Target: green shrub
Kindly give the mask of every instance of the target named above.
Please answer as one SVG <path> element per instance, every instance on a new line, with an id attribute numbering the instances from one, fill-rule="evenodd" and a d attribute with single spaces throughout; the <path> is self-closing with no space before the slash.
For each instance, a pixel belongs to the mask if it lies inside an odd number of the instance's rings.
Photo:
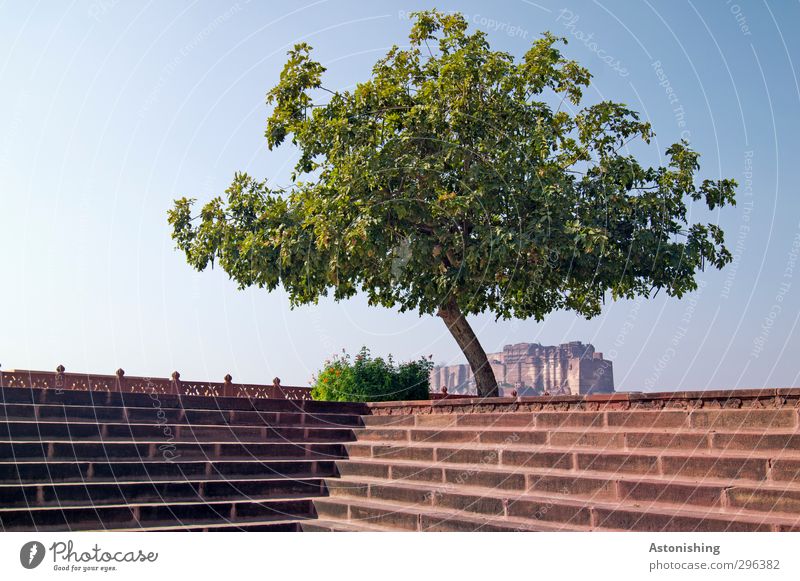
<path id="1" fill-rule="evenodd" d="M 372 358 L 368 349 L 364 347 L 352 360 L 349 355 L 335 356 L 330 360 L 326 361 L 324 367 L 314 379 L 311 395 L 314 400 L 331 401 L 359 401 L 366 402 L 429 399 L 429 377 L 433 364 L 429 357 L 396 365 L 390 354 L 386 360 L 380 357 Z"/>

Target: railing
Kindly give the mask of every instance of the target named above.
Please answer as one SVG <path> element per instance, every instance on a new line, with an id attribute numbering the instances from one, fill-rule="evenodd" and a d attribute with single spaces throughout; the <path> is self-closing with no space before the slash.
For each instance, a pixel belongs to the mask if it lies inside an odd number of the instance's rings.
<path id="1" fill-rule="evenodd" d="M 476 394 L 449 394 L 446 387 L 443 387 L 440 392 L 429 392 L 429 400 L 453 400 L 469 398 L 475 398 L 480 397 Z"/>
<path id="2" fill-rule="evenodd" d="M 157 378 L 126 376 L 124 370 L 118 369 L 114 375 L 66 373 L 63 365 L 59 365 L 55 372 L 20 370 L 0 371 L 0 387 L 13 388 L 34 388 L 45 389 L 160 394 L 171 394 L 188 396 L 235 397 L 266 399 L 311 400 L 311 389 L 307 387 L 289 386 L 281 386 L 279 378 L 275 378 L 272 385 L 259 385 L 233 384 L 231 374 L 226 375 L 223 382 L 184 381 L 180 379 L 180 373 L 175 370 L 170 378 Z"/>

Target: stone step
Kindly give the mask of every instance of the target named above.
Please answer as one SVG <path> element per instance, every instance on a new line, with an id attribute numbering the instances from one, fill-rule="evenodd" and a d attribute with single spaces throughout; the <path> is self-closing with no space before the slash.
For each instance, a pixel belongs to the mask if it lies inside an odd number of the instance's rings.
<path id="1" fill-rule="evenodd" d="M 108 530 L 160 526 L 170 523 L 188 528 L 196 527 L 195 523 L 218 522 L 278 518 L 284 520 L 314 516 L 313 497 L 303 496 L 290 496 L 283 498 L 255 498 L 231 501 L 204 500 L 200 502 L 144 502 L 102 505 L 89 505 L 36 508 L 0 508 L 0 531 L 26 531 L 35 530 L 39 532 L 104 529 Z"/>
<path id="2" fill-rule="evenodd" d="M 528 531 L 532 532 L 581 531 L 586 532 L 591 531 L 592 527 L 540 521 L 532 523 L 529 519 L 510 517 L 499 518 L 495 516 L 490 517 L 442 507 L 426 508 L 422 511 L 407 504 L 374 499 L 335 497 L 315 499 L 314 505 L 319 518 L 320 527 L 316 528 L 317 521 L 306 521 L 301 524 L 302 531 L 376 531 L 465 532 L 503 532 Z"/>
<path id="3" fill-rule="evenodd" d="M 334 518 L 351 521 L 376 519 L 387 526 L 411 530 L 421 530 L 420 520 L 438 510 L 450 510 L 482 517 L 501 526 L 507 518 L 520 519 L 534 527 L 541 525 L 579 527 L 607 530 L 625 530 L 654 532 L 672 530 L 703 532 L 720 531 L 800 531 L 800 517 L 793 515 L 765 514 L 742 509 L 678 506 L 655 502 L 644 503 L 618 502 L 600 499 L 584 500 L 549 494 L 486 489 L 477 487 L 410 483 L 360 478 L 354 481 L 344 477 L 334 485 L 329 482 L 332 498 L 318 500 L 315 504 L 318 514 L 325 519 Z M 406 512 L 375 516 L 372 510 L 364 510 L 363 506 L 379 506 L 383 503 L 405 506 Z M 338 508 L 331 508 L 324 503 L 335 501 Z"/>
<path id="4" fill-rule="evenodd" d="M 228 458 L 223 460 L 203 461 L 143 461 L 85 462 L 81 461 L 63 462 L 0 462 L 0 482 L 5 484 L 24 483 L 36 483 L 45 485 L 58 482 L 90 482 L 106 480 L 159 480 L 182 479 L 216 476 L 233 478 L 248 476 L 267 476 L 274 475 L 290 477 L 294 475 L 311 474 L 319 476 L 333 476 L 337 474 L 337 468 L 332 460 L 288 459 L 267 459 L 261 460 Z"/>
<path id="5" fill-rule="evenodd" d="M 354 402 L 327 402 L 307 400 L 294 400 L 271 398 L 220 397 L 198 396 L 182 396 L 170 394 L 125 393 L 104 391 L 80 391 L 33 388 L 0 387 L 0 403 L 25 403 L 85 406 L 114 406 L 169 409 L 174 408 L 201 410 L 235 410 L 276 411 L 364 415 L 370 413 L 366 404 Z"/>
<path id="6" fill-rule="evenodd" d="M 792 408 L 688 409 L 669 409 L 635 410 L 557 411 L 488 413 L 448 413 L 368 416 L 363 419 L 366 426 L 433 428 L 474 427 L 515 428 L 533 428 L 546 429 L 571 427 L 576 428 L 666 428 L 673 429 L 680 428 L 710 430 L 769 429 L 793 430 L 798 428 L 800 410 Z"/>
<path id="7" fill-rule="evenodd" d="M 92 423 L 153 424 L 171 424 L 255 426 L 295 426 L 356 427 L 362 425 L 361 416 L 354 414 L 324 413 L 309 413 L 293 411 L 212 410 L 185 410 L 181 408 L 172 408 L 100 406 L 41 404 L 0 404 L 0 420 L 36 420 L 54 422 L 88 421 Z"/>
<path id="8" fill-rule="evenodd" d="M 393 531 L 389 529 L 383 527 L 371 526 L 363 522 L 357 523 L 349 523 L 345 521 L 316 518 L 303 521 L 299 523 L 299 527 L 302 532 L 382 532 Z"/>
<path id="9" fill-rule="evenodd" d="M 416 442 L 422 444 L 449 444 L 466 443 L 499 444 L 510 447 L 517 446 L 531 446 L 582 447 L 614 449 L 673 449 L 737 451 L 769 450 L 800 453 L 800 431 L 715 431 L 680 429 L 668 430 L 661 429 L 630 431 L 626 428 L 569 429 L 565 428 L 547 429 L 528 428 L 524 429 L 496 428 L 491 427 L 478 429 L 454 428 L 430 429 L 406 427 L 372 427 L 354 430 L 359 442 L 381 443 Z"/>
<path id="10" fill-rule="evenodd" d="M 335 460 L 347 456 L 343 443 L 354 440 L 354 430 L 364 426 L 360 416 L 369 412 L 363 404 L 223 398 L 0 388 L 0 531 L 139 530 L 164 531 L 300 531 L 300 524 L 316 517 L 312 500 L 327 494 L 326 479 L 338 476 Z"/>
<path id="11" fill-rule="evenodd" d="M 593 501 L 597 499 L 620 502 L 657 502 L 682 506 L 723 507 L 775 513 L 800 514 L 800 479 L 794 482 L 764 482 L 741 479 L 730 480 L 713 478 L 695 479 L 645 477 L 611 472 L 549 469 L 506 468 L 499 466 L 467 466 L 445 463 L 427 464 L 396 461 L 391 463 L 380 461 L 350 461 L 337 461 L 338 470 L 347 486 L 328 483 L 338 493 L 364 496 L 365 488 L 356 486 L 360 478 L 375 479 L 387 482 L 429 483 L 448 486 L 454 489 L 466 486 L 491 490 L 507 490 L 519 493 L 527 492 L 551 494 Z"/>
<path id="12" fill-rule="evenodd" d="M 175 442 L 143 439 L 135 441 L 75 441 L 47 440 L 32 442 L 0 441 L 0 459 L 16 461 L 64 461 L 79 460 L 84 461 L 111 460 L 143 461 L 147 460 L 170 461 L 193 459 L 212 460 L 226 458 L 265 459 L 271 458 L 328 459 L 345 457 L 344 443 L 333 441 L 313 441 L 295 442 L 282 440 L 269 442 Z"/>
<path id="13" fill-rule="evenodd" d="M 268 426 L 256 427 L 220 425 L 191 425 L 147 423 L 128 424 L 116 423 L 29 421 L 0 421 L 0 440 L 31 441 L 60 438 L 70 441 L 99 439 L 120 441 L 146 439 L 151 440 L 160 438 L 164 441 L 259 441 L 278 440 L 301 441 L 317 440 L 322 441 L 344 441 L 354 439 L 352 428 L 346 428 L 315 426 L 307 427 Z"/>
<path id="14" fill-rule="evenodd" d="M 117 532 L 300 532 L 302 523 L 315 522 L 315 517 L 298 516 L 289 519 L 278 517 L 271 519 L 243 519 L 223 521 L 218 520 L 209 522 L 201 522 L 193 521 L 191 525 L 182 525 L 169 522 L 159 525 L 151 525 L 133 528 L 118 528 L 113 530 Z"/>
<path id="15" fill-rule="evenodd" d="M 300 474 L 290 477 L 256 478 L 194 479 L 127 482 L 100 482 L 93 480 L 84 482 L 43 484 L 0 484 L 0 508 L 23 508 L 27 507 L 42 508 L 55 506 L 119 504 L 123 503 L 163 501 L 168 502 L 180 502 L 218 500 L 235 500 L 254 497 L 267 498 L 297 495 L 310 496 L 322 495 L 327 491 L 323 478 L 306 474 Z"/>
<path id="16" fill-rule="evenodd" d="M 544 447 L 509 447 L 474 444 L 455 446 L 439 446 L 416 443 L 389 443 L 377 444 L 357 442 L 345 444 L 349 457 L 354 460 L 368 458 L 380 461 L 404 460 L 434 464 L 440 462 L 478 466 L 482 468 L 497 466 L 524 468 L 550 468 L 581 471 L 589 470 L 646 476 L 668 476 L 694 478 L 710 478 L 788 481 L 800 481 L 800 456 L 781 452 L 738 453 L 713 450 L 706 452 L 643 450 L 626 451 Z"/>

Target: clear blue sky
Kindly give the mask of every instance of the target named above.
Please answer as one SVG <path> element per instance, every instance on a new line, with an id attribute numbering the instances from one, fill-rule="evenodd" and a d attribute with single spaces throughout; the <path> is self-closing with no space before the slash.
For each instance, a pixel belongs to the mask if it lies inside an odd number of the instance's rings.
<path id="1" fill-rule="evenodd" d="M 326 86 L 343 88 L 367 77 L 372 64 L 394 43 L 404 44 L 409 26 L 407 12 L 430 7 L 462 11 L 474 26 L 488 30 L 493 45 L 518 55 L 545 29 L 571 39 L 566 51 L 595 73 L 588 100 L 611 99 L 627 103 L 651 120 L 658 138 L 645 154 L 656 164 L 668 145 L 684 135 L 702 154 L 703 175 L 739 179 L 739 205 L 712 217 L 724 226 L 737 262 L 725 270 L 701 273 L 701 289 L 680 301 L 660 295 L 651 301 L 608 303 L 603 315 L 587 322 L 569 313 L 555 313 L 547 321 L 496 321 L 488 314 L 472 321 L 488 352 L 520 340 L 554 344 L 574 340 L 589 342 L 614 359 L 617 388 L 633 390 L 690 389 L 799 385 L 800 223 L 799 177 L 800 93 L 798 86 L 800 4 L 796 2 L 657 1 L 645 2 L 538 1 L 468 2 L 137 2 L 101 0 L 0 2 L 0 362 L 4 368 L 52 369 L 61 362 L 71 371 L 111 372 L 121 366 L 130 374 L 163 376 L 178 368 L 186 379 L 220 380 L 229 371 L 237 381 L 266 382 L 278 374 L 285 384 L 306 384 L 326 355 L 363 345 L 405 359 L 433 353 L 437 362 L 461 362 L 460 352 L 439 319 L 367 307 L 363 298 L 291 310 L 283 292 L 238 291 L 221 271 L 195 273 L 173 247 L 165 217 L 173 199 L 187 194 L 204 200 L 224 190 L 236 169 L 285 183 L 293 157 L 291 150 L 268 153 L 263 137 L 265 92 L 275 83 L 287 49 L 298 40 L 310 42 L 327 70 Z"/>

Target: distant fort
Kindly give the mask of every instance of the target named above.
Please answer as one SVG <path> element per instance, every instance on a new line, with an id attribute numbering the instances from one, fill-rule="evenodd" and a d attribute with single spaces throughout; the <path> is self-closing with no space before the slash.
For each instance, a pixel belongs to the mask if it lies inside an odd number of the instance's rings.
<path id="1" fill-rule="evenodd" d="M 521 343 L 503 346 L 503 352 L 487 354 L 502 394 L 509 395 L 512 390 L 516 390 L 518 395 L 570 395 L 597 393 L 614 393 L 614 387 L 612 362 L 604 359 L 602 352 L 596 352 L 593 345 L 575 341 L 555 346 L 546 346 L 536 343 Z M 437 366 L 432 370 L 430 380 L 431 390 L 438 393 L 445 386 L 449 393 L 476 393 L 475 384 L 469 364 Z"/>

